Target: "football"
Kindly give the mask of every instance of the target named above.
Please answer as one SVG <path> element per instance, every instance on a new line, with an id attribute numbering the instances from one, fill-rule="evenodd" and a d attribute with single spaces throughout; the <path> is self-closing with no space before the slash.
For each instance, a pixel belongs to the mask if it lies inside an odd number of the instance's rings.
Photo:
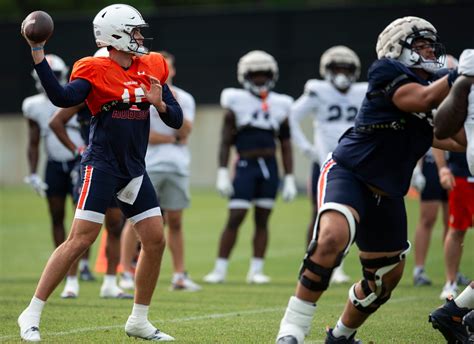
<path id="1" fill-rule="evenodd" d="M 52 19 L 50 15 L 43 11 L 34 11 L 27 16 L 22 23 L 21 28 L 21 32 L 30 40 L 36 43 L 42 42 L 48 40 L 52 34 L 54 29 L 54 24 Z"/>

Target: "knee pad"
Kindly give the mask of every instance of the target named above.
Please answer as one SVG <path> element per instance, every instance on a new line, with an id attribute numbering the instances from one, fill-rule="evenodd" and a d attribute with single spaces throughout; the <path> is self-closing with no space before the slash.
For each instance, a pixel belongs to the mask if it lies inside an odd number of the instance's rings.
<path id="1" fill-rule="evenodd" d="M 324 204 L 319 210 L 315 223 L 313 233 L 313 238 L 309 246 L 301 267 L 299 277 L 300 275 L 300 283 L 308 289 L 314 291 L 323 291 L 328 288 L 331 276 L 334 269 L 341 264 L 342 260 L 347 254 L 354 240 L 356 232 L 356 222 L 350 210 L 346 207 L 337 203 L 330 202 Z M 344 250 L 340 252 L 336 260 L 335 265 L 329 268 L 324 267 L 312 261 L 309 257 L 317 250 L 317 243 L 319 220 L 322 213 L 329 210 L 334 210 L 342 214 L 347 220 L 349 227 L 349 240 Z M 314 281 L 303 275 L 304 269 L 307 269 L 314 274 L 320 277 L 320 281 Z"/>
<path id="2" fill-rule="evenodd" d="M 391 257 L 385 257 L 369 259 L 360 259 L 363 269 L 364 279 L 360 281 L 365 298 L 359 299 L 356 295 L 355 290 L 357 283 L 354 284 L 349 290 L 349 297 L 352 303 L 359 311 L 370 314 L 374 312 L 391 297 L 391 291 L 387 293 L 383 285 L 383 276 L 392 270 L 405 259 L 411 248 L 410 242 L 408 242 L 408 247 L 398 255 Z M 373 281 L 375 284 L 375 291 L 370 286 L 368 281 Z M 367 269 L 378 269 L 374 272 L 368 271 Z"/>

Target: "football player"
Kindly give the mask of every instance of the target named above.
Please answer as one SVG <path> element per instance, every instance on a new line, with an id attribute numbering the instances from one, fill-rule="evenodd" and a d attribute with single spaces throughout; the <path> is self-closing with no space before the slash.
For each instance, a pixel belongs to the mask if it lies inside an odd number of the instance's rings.
<path id="1" fill-rule="evenodd" d="M 313 162 L 311 185 L 311 198 L 313 206 L 313 215 L 307 231 L 308 245 L 313 237 L 313 230 L 318 208 L 317 203 L 317 183 L 319 176 L 320 163 L 326 159 L 329 153 L 335 149 L 339 138 L 349 127 L 353 126 L 355 118 L 367 90 L 367 82 L 356 82 L 360 75 L 361 66 L 359 58 L 355 52 L 346 46 L 334 46 L 323 53 L 320 60 L 319 70 L 320 74 L 325 80 L 311 79 L 306 82 L 303 95 L 293 104 L 290 119 L 290 123 L 293 142 L 300 148 L 304 155 Z M 309 115 L 313 118 L 314 145 L 307 139 L 302 131 L 300 122 Z M 343 271 L 342 264 L 335 269 L 331 277 L 331 283 L 345 283 L 351 279 Z"/>
<path id="2" fill-rule="evenodd" d="M 238 230 L 253 202 L 255 208 L 254 223 L 253 254 L 247 276 L 247 283 L 263 284 L 270 282 L 270 277 L 264 274 L 263 267 L 268 238 L 268 222 L 274 203 L 279 183 L 279 178 L 276 157 L 276 138 L 280 141 L 283 165 L 285 174 L 283 182 L 282 197 L 284 201 L 291 201 L 296 195 L 296 187 L 293 172 L 292 152 L 288 117 L 293 100 L 289 96 L 272 91 L 278 78 L 278 66 L 273 56 L 263 51 L 253 50 L 241 57 L 238 63 L 237 70 L 238 80 L 244 89 L 230 88 L 224 89 L 221 94 L 221 105 L 225 110 L 218 161 L 219 165 L 216 186 L 221 195 L 230 198 L 228 218 L 220 239 L 218 255 L 213 271 L 204 277 L 204 281 L 211 283 L 222 283 L 226 277 L 229 257 L 236 241 Z M 233 181 L 231 181 L 228 169 L 230 149 L 234 145 L 238 154 Z"/>
<path id="3" fill-rule="evenodd" d="M 106 272 L 100 292 L 100 296 L 104 298 L 133 298 L 133 296 L 126 293 L 117 286 L 116 273 L 120 257 L 120 239 L 124 221 L 124 217 L 118 206 L 116 199 L 113 199 L 106 211 L 104 221 L 105 227 L 108 233 L 105 253 L 107 258 L 107 265 Z M 49 121 L 49 125 L 51 129 L 62 143 L 79 158 L 85 146 L 77 146 L 71 139 L 66 129 L 67 123 L 72 116 L 77 113 L 77 117 L 82 137 L 86 146 L 89 142 L 89 137 L 91 114 L 86 105 L 83 103 L 74 107 L 63 109 L 59 109 Z M 77 277 L 77 264 L 75 263 L 68 272 L 64 289 L 61 294 L 61 298 L 75 298 L 79 296 L 79 285 Z M 73 198 L 75 205 L 78 202 L 81 188 L 80 167 L 80 160 L 78 162 L 71 173 L 74 182 L 73 191 Z M 102 56 L 109 56 L 105 47 L 98 50 L 94 55 L 95 57 Z M 80 276 L 83 276 L 85 271 L 80 261 L 79 264 Z"/>
<path id="4" fill-rule="evenodd" d="M 277 343 L 303 343 L 304 337 L 308 335 L 318 300 L 328 287 L 333 269 L 338 266 L 355 240 L 360 251 L 359 255 L 363 271 L 363 279 L 351 287 L 345 309 L 334 328 L 327 330 L 326 343 L 357 343 L 355 336 L 357 330 L 372 313 L 388 300 L 402 276 L 406 256 L 411 248 L 407 238 L 407 224 L 404 200 L 415 165 L 431 145 L 449 150 L 463 150 L 460 145 L 449 139 L 442 141 L 433 137 L 432 118 L 431 110 L 437 107 L 448 93 L 450 86 L 458 74 L 454 71 L 439 79 L 436 73 L 443 64 L 440 60 L 443 50 L 434 26 L 426 20 L 416 17 L 402 17 L 387 26 L 378 37 L 376 48 L 378 59 L 370 66 L 368 74 L 368 90 L 355 121 L 355 125 L 344 133 L 331 157 L 323 163 L 318 184 L 319 210 L 315 225 L 315 238 L 310 244 L 300 272 L 300 277 L 295 294 L 290 299 L 277 336 Z"/>
<path id="5" fill-rule="evenodd" d="M 460 143 L 467 147 L 466 154 L 468 167 L 472 176 L 474 172 L 474 49 L 464 50 L 460 57 L 458 72 L 463 75 L 457 79 L 448 95 L 438 109 L 434 121 L 435 135 L 441 139 L 452 136 Z M 444 305 L 431 313 L 429 319 L 435 329 L 439 329 L 448 342 L 471 342 L 474 337 L 474 312 L 474 281 L 455 298 L 449 298 Z M 440 169 L 440 177 L 443 173 L 447 179 L 452 181 L 447 171 L 443 172 Z M 472 202 L 472 196 L 467 203 Z M 472 212 L 471 214 L 471 226 L 472 224 Z"/>
<path id="6" fill-rule="evenodd" d="M 44 58 L 44 42 L 34 42 L 26 39 L 31 48 L 35 69 L 48 96 L 55 105 L 64 108 L 77 105 L 85 101 L 93 116 L 91 122 L 90 142 L 83 154 L 81 174 L 83 184 L 70 234 L 67 240 L 56 249 L 47 263 L 30 304 L 18 318 L 21 338 L 27 341 L 40 341 L 39 325 L 41 313 L 48 298 L 63 278 L 74 261 L 95 241 L 104 221 L 104 215 L 112 198 L 117 197 L 121 210 L 133 224 L 142 244 L 141 256 L 137 266 L 135 298 L 132 312 L 125 325 L 125 331 L 129 336 L 152 340 L 173 340 L 173 338 L 157 329 L 148 320 L 149 307 L 158 276 L 165 243 L 161 212 L 153 187 L 145 170 L 144 160 L 149 136 L 149 106 L 154 105 L 165 123 L 174 128 L 180 128 L 183 120 L 182 111 L 165 82 L 168 76 L 168 69 L 165 59 L 159 54 L 149 52 L 145 44 L 148 40 L 141 32 L 148 26 L 136 9 L 128 5 L 116 4 L 102 9 L 93 20 L 93 31 L 98 47 L 108 47 L 110 58 L 86 57 L 75 63 L 69 83 L 63 86 L 58 82 Z"/>

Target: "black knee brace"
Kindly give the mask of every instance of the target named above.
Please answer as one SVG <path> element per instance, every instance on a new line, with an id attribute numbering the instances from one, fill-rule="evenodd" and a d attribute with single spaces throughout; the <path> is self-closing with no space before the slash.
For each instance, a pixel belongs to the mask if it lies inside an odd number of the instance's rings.
<path id="1" fill-rule="evenodd" d="M 349 289 L 349 297 L 352 303 L 359 311 L 370 314 L 374 312 L 391 297 L 391 292 L 387 292 L 383 285 L 382 276 L 394 269 L 400 262 L 404 260 L 406 256 L 409 252 L 411 247 L 408 241 L 408 248 L 396 256 L 390 257 L 383 257 L 371 259 L 367 259 L 359 258 L 363 267 L 363 274 L 364 278 L 360 283 L 364 294 L 364 298 L 360 299 L 356 296 L 355 291 L 356 283 Z M 375 291 L 370 288 L 369 281 L 373 281 L 375 284 Z M 367 269 L 378 269 L 374 272 L 368 271 Z"/>

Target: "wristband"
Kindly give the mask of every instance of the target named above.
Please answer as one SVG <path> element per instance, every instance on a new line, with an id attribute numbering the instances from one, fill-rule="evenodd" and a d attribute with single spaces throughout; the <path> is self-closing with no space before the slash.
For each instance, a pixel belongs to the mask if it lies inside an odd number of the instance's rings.
<path id="1" fill-rule="evenodd" d="M 45 48 L 43 46 L 40 46 L 36 47 L 32 47 L 31 50 L 33 51 L 37 51 L 42 50 Z"/>

